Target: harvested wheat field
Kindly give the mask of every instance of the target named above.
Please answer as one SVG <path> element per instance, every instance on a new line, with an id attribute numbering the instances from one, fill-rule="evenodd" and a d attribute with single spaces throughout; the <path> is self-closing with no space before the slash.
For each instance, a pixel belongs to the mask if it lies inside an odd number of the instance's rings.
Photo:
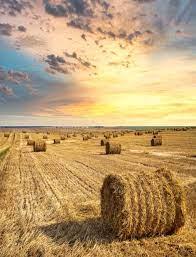
<path id="1" fill-rule="evenodd" d="M 155 147 L 151 146 L 152 133 L 143 132 L 141 136 L 136 136 L 134 131 L 126 131 L 110 129 L 73 129 L 69 131 L 62 129 L 37 129 L 26 129 L 29 136 L 28 140 L 20 130 L 11 130 L 8 137 L 4 136 L 4 131 L 0 131 L 0 257 L 7 257 L 67 257 L 100 256 L 159 257 L 196 256 L 196 129 L 191 128 L 186 131 L 163 130 L 160 134 L 164 143 Z M 111 133 L 119 136 L 110 139 L 110 144 L 121 145 L 121 154 L 105 154 L 105 146 L 100 145 L 100 140 Z M 60 139 L 62 135 L 67 135 L 60 144 L 54 144 L 54 138 Z M 93 135 L 87 140 L 82 140 L 89 135 Z M 28 144 L 29 140 L 36 143 Z M 47 132 L 47 138 L 43 138 Z"/>

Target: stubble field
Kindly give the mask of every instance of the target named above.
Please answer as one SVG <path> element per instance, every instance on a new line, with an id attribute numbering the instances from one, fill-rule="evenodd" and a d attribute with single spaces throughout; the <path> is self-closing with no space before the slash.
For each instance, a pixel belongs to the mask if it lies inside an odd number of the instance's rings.
<path id="1" fill-rule="evenodd" d="M 118 155 L 105 155 L 105 148 L 99 144 L 103 136 L 103 130 L 86 131 L 86 133 L 92 132 L 98 136 L 86 141 L 82 140 L 81 132 L 76 131 L 77 136 L 68 138 L 55 145 L 52 140 L 65 132 L 52 130 L 48 136 L 46 152 L 33 152 L 32 146 L 27 146 L 26 133 L 34 140 L 42 139 L 46 131 L 37 132 L 32 130 L 23 133 L 19 130 L 11 131 L 8 138 L 4 137 L 4 132 L 0 131 L 0 257 L 19 257 L 80 256 L 119 256 L 143 257 L 152 256 L 196 256 L 196 129 L 191 129 L 184 131 L 162 131 L 163 145 L 154 147 L 150 146 L 151 134 L 144 134 L 136 137 L 133 132 L 111 139 L 112 142 L 119 142 L 122 146 L 122 153 Z M 104 178 L 109 174 L 120 174 L 144 171 L 154 171 L 162 167 L 173 171 L 185 189 L 186 193 L 188 215 L 185 227 L 176 234 L 167 236 L 120 241 L 109 228 L 103 225 L 100 213 L 100 191 Z"/>

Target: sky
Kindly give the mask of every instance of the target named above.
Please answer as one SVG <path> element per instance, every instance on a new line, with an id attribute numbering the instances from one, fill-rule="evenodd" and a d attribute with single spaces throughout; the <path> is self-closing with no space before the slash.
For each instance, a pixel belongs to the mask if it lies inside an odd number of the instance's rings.
<path id="1" fill-rule="evenodd" d="M 57 126 L 91 126 L 95 125 L 116 126 L 142 126 L 151 125 L 192 126 L 196 125 L 196 0 L 64 0 L 0 0 L 0 126 L 30 126 L 34 125 Z"/>

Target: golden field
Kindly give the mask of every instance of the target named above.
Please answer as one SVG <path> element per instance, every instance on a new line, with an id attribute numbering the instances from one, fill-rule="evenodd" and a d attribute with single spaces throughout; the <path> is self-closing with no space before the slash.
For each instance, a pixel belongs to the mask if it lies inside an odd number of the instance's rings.
<path id="1" fill-rule="evenodd" d="M 149 144 L 153 134 L 146 134 L 135 136 L 133 130 L 120 136 L 121 130 L 115 130 L 119 137 L 111 138 L 110 142 L 121 143 L 122 151 L 120 155 L 106 155 L 104 146 L 99 145 L 107 129 L 68 129 L 41 128 L 37 130 L 27 129 L 25 133 L 18 129 L 9 130 L 9 137 L 4 136 L 5 131 L 0 130 L 0 257 L 50 257 L 54 256 L 63 257 L 103 256 L 116 257 L 127 256 L 132 257 L 168 256 L 172 257 L 181 256 L 196 256 L 196 128 L 183 131 L 164 130 L 160 132 L 163 139 L 163 145 L 154 147 Z M 110 174 L 122 175 L 135 173 L 143 171 L 155 171 L 161 168 L 165 168 L 174 172 L 184 188 L 186 193 L 187 213 L 186 225 L 176 233 L 168 236 L 147 237 L 139 239 L 120 240 L 102 221 L 100 211 L 100 191 L 105 177 Z M 43 139 L 43 136 L 47 134 L 47 152 L 34 152 L 32 146 L 28 146 L 26 137 L 27 133 L 31 140 Z M 53 139 L 58 139 L 69 132 L 70 137 L 66 137 L 57 144 L 53 144 Z M 84 141 L 82 134 L 91 134 L 96 136 Z M 113 131 L 108 128 L 108 132 Z"/>

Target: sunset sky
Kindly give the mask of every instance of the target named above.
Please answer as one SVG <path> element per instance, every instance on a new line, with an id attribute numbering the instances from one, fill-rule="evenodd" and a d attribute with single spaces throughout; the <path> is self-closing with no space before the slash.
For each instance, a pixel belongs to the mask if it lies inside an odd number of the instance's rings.
<path id="1" fill-rule="evenodd" d="M 153 125 L 196 125 L 196 0 L 190 0 L 30 0 L 0 0 L 0 125 L 72 125 L 76 126 L 81 125 L 128 125 L 132 126 Z"/>

